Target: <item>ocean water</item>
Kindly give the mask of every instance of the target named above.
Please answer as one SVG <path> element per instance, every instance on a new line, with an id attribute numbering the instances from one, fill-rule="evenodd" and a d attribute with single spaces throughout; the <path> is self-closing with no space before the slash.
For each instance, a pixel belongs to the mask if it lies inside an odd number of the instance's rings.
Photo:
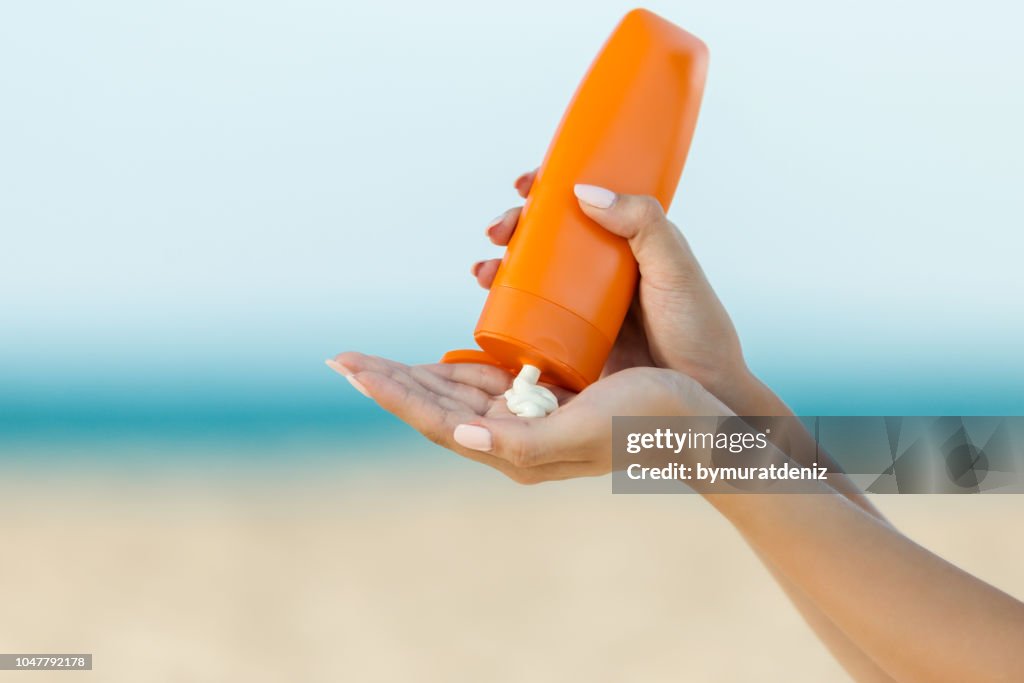
<path id="1" fill-rule="evenodd" d="M 72 465 L 101 464 L 134 467 L 217 467 L 241 463 L 269 465 L 361 464 L 381 458 L 401 458 L 408 447 L 418 447 L 420 440 L 412 429 L 354 391 L 343 379 L 324 368 L 322 381 L 290 386 L 253 387 L 232 376 L 207 377 L 204 385 L 184 385 L 166 377 L 162 383 L 131 389 L 90 385 L 6 386 L 0 393 L 0 459 L 9 465 L 53 464 Z"/>
<path id="2" fill-rule="evenodd" d="M 539 163 L 566 103 L 593 54 L 625 9 L 620 2 L 542 3 L 501 12 L 484 3 L 240 3 L 136 3 L 106 0 L 67 7 L 58 18 L 42 3 L 6 3 L 0 10 L 0 186 L 0 458 L 41 462 L 151 462 L 326 459 L 366 462 L 395 457 L 423 441 L 324 367 L 322 359 L 349 347 L 420 363 L 467 344 L 485 295 L 467 273 L 472 261 L 502 254 L 482 234 L 488 219 L 519 202 L 511 179 Z M 670 217 L 681 227 L 739 330 L 752 368 L 799 413 L 813 415 L 1024 414 L 1024 322 L 1019 313 L 1022 194 L 1024 91 L 1014 87 L 1022 54 L 1019 9 L 983 1 L 967 34 L 961 10 L 929 4 L 869 2 L 843 12 L 806 0 L 775 4 L 654 3 L 651 8 L 702 36 L 714 54 L 700 122 Z"/>
<path id="3" fill-rule="evenodd" d="M 420 456 L 432 448 L 415 431 L 353 390 L 347 382 L 312 359 L 288 377 L 285 371 L 272 382 L 257 382 L 236 372 L 172 373 L 135 381 L 44 381 L 23 375 L 19 383 L 6 383 L 0 390 L 0 459 L 9 464 L 67 464 L 112 463 L 135 466 L 218 466 L 241 462 L 296 466 L 325 463 L 362 465 Z M 892 364 L 877 362 L 813 373 L 779 364 L 764 363 L 757 373 L 801 415 L 1024 415 L 1024 378 L 1019 370 L 1003 365 L 998 373 L 973 367 L 958 371 L 902 373 Z"/>

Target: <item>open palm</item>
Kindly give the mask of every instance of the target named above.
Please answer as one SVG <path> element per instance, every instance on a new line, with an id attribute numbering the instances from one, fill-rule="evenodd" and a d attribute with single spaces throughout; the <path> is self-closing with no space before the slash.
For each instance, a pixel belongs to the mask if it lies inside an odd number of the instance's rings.
<path id="1" fill-rule="evenodd" d="M 464 448 L 453 441 L 453 434 L 456 426 L 477 422 L 480 418 L 525 421 L 509 411 L 503 393 L 511 387 L 513 376 L 503 369 L 483 364 L 447 364 L 407 365 L 396 361 L 354 352 L 345 352 L 333 360 L 346 371 L 338 370 L 351 378 L 357 375 L 356 387 L 432 441 L 472 459 L 492 466 L 515 478 L 514 465 L 488 453 Z M 562 407 L 567 406 L 575 394 L 559 387 L 549 386 Z"/>
<path id="2" fill-rule="evenodd" d="M 494 467 L 516 481 L 523 483 L 605 474 L 611 469 L 611 415 L 716 414 L 723 407 L 690 378 L 672 371 L 653 368 L 632 368 L 607 376 L 578 394 L 550 385 L 560 406 L 546 418 L 520 418 L 509 412 L 503 394 L 511 385 L 513 376 L 505 370 L 483 364 L 434 364 L 409 366 L 395 361 L 348 351 L 327 362 L 334 369 L 348 378 L 354 386 L 432 441 L 469 458 Z M 456 430 L 470 426 L 487 434 L 487 444 L 469 449 L 455 440 Z"/>

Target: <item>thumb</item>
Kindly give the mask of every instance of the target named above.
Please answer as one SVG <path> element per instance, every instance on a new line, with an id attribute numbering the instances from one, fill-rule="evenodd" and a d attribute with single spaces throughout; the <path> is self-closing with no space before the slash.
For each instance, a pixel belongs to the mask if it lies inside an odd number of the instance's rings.
<path id="1" fill-rule="evenodd" d="M 627 240 L 639 265 L 641 275 L 660 284 L 671 285 L 682 279 L 689 280 L 699 271 L 699 267 L 685 239 L 675 225 L 668 220 L 660 203 L 653 196 L 620 194 L 595 185 L 576 184 L 573 189 L 582 211 L 606 230 Z"/>
<path id="2" fill-rule="evenodd" d="M 580 452 L 578 435 L 575 439 L 570 435 L 577 434 L 576 430 L 566 428 L 565 418 L 557 412 L 547 417 L 530 419 L 516 418 L 480 418 L 469 423 L 457 425 L 452 436 L 456 442 L 466 448 L 491 453 L 516 468 L 529 468 L 558 462 L 586 460 L 585 453 Z"/>

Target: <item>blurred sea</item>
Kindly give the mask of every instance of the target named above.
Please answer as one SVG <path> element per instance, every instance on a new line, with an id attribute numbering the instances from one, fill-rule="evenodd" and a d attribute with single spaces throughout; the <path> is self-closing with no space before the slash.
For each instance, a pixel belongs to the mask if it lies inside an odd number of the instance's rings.
<path id="1" fill-rule="evenodd" d="M 321 363 L 334 352 L 354 349 L 422 363 L 467 343 L 485 295 L 469 277 L 469 263 L 502 253 L 485 239 L 482 228 L 494 214 L 520 202 L 510 181 L 539 162 L 570 95 L 598 46 L 628 7 L 616 2 L 518 4 L 502 9 L 480 2 L 404 3 L 132 3 L 66 3 L 57 16 L 43 3 L 5 3 L 0 10 L 0 234 L 0 458 L 5 460 L 154 463 L 265 461 L 283 463 L 319 458 L 362 463 L 397 457 L 422 439 L 367 401 Z M 980 3 L 966 33 L 962 9 L 919 3 L 860 3 L 845 10 L 801 0 L 778 4 L 654 3 L 649 7 L 702 36 L 715 54 L 698 130 L 670 216 L 682 229 L 740 332 L 752 369 L 799 413 L 807 415 L 1024 414 L 1024 323 L 1019 313 L 1022 197 L 1024 90 L 1005 86 L 1019 81 L 1021 12 L 1005 3 Z"/>
<path id="2" fill-rule="evenodd" d="M 308 465 L 328 460 L 340 465 L 365 463 L 382 452 L 390 458 L 402 457 L 403 445 L 414 444 L 414 431 L 355 392 L 348 384 L 317 361 L 310 362 L 316 377 L 311 381 L 300 372 L 293 384 L 260 385 L 237 375 L 194 377 L 161 377 L 144 386 L 127 387 L 87 383 L 51 385 L 6 385 L 0 388 L 0 458 L 7 464 L 102 464 L 138 467 L 211 467 L 241 463 L 272 465 Z"/>
<path id="3" fill-rule="evenodd" d="M 28 375 L 0 387 L 0 456 L 6 462 L 108 462 L 152 466 L 192 465 L 243 461 L 290 465 L 327 460 L 340 464 L 367 464 L 383 458 L 393 459 L 424 445 L 413 430 L 366 399 L 322 364 L 321 358 L 309 357 L 282 364 L 272 382 L 246 372 L 142 372 L 131 381 L 100 380 L 80 376 L 69 381 L 33 379 Z M 770 364 L 757 372 L 801 415 L 1024 415 L 1024 372 L 1006 367 L 1000 372 L 907 372 L 885 364 L 860 362 L 829 374 Z"/>

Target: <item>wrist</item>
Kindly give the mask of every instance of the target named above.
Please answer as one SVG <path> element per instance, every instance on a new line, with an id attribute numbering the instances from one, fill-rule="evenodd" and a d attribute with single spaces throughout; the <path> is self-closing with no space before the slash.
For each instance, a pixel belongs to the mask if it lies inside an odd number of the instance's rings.
<path id="1" fill-rule="evenodd" d="M 677 416 L 718 416 L 735 414 L 733 410 L 703 384 L 691 375 L 686 373 L 670 369 L 663 369 L 663 373 L 669 384 L 669 393 L 663 404 L 669 411 L 662 414 Z"/>
<path id="2" fill-rule="evenodd" d="M 737 415 L 756 416 L 771 416 L 792 414 L 784 402 L 751 372 L 741 356 L 737 362 L 727 365 L 715 372 L 694 374 L 694 378 Z"/>

